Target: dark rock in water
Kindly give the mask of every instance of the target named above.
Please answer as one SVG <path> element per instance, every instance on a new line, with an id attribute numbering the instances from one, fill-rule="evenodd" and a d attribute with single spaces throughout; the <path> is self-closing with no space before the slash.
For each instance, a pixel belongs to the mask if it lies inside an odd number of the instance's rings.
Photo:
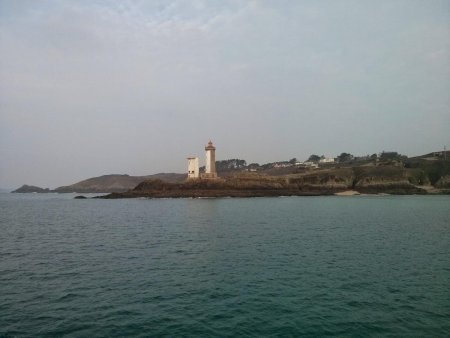
<path id="1" fill-rule="evenodd" d="M 78 195 L 80 196 L 75 196 L 74 199 L 86 199 L 88 198 L 82 195 Z"/>
<path id="2" fill-rule="evenodd" d="M 24 185 L 19 188 L 11 192 L 14 193 L 45 193 L 54 192 L 47 188 L 44 188 L 46 189 L 40 187 L 28 185 Z"/>

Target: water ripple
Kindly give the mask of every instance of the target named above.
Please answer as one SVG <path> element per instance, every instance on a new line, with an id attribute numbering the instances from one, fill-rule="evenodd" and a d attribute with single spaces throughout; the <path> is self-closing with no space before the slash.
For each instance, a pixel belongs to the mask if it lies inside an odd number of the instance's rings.
<path id="1" fill-rule="evenodd" d="M 450 292 L 448 286 L 450 278 L 450 198 L 445 196 L 367 197 L 344 199 L 331 197 L 303 198 L 140 200 L 91 200 L 82 202 L 64 197 L 47 198 L 0 195 L 0 337 L 56 336 L 73 337 L 136 337 L 161 336 L 222 337 L 251 336 L 255 337 L 380 336 L 421 336 L 448 337 L 450 332 Z"/>

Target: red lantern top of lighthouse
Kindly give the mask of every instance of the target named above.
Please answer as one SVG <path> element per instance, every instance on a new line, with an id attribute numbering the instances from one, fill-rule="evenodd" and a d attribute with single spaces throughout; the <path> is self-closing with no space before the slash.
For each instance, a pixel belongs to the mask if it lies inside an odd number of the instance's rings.
<path id="1" fill-rule="evenodd" d="M 211 140 L 210 140 L 205 148 L 205 150 L 214 150 L 216 149 L 213 144 Z"/>

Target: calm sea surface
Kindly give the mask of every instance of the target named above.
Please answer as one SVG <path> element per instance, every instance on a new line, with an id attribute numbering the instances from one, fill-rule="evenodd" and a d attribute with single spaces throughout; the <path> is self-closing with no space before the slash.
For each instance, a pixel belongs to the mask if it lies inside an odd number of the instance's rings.
<path id="1" fill-rule="evenodd" d="M 389 336 L 450 337 L 450 196 L 388 196 L 264 198 L 242 199 L 74 200 L 72 194 L 0 194 L 0 337 L 158 337 L 196 337 L 235 336 L 312 337 L 328 336 L 349 337 Z"/>

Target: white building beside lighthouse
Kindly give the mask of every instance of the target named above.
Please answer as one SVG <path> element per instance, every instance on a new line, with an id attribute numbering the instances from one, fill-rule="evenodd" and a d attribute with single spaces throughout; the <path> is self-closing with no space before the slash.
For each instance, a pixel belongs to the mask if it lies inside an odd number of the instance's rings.
<path id="1" fill-rule="evenodd" d="M 188 162 L 188 179 L 199 178 L 199 158 L 197 157 L 189 157 L 187 158 Z"/>

